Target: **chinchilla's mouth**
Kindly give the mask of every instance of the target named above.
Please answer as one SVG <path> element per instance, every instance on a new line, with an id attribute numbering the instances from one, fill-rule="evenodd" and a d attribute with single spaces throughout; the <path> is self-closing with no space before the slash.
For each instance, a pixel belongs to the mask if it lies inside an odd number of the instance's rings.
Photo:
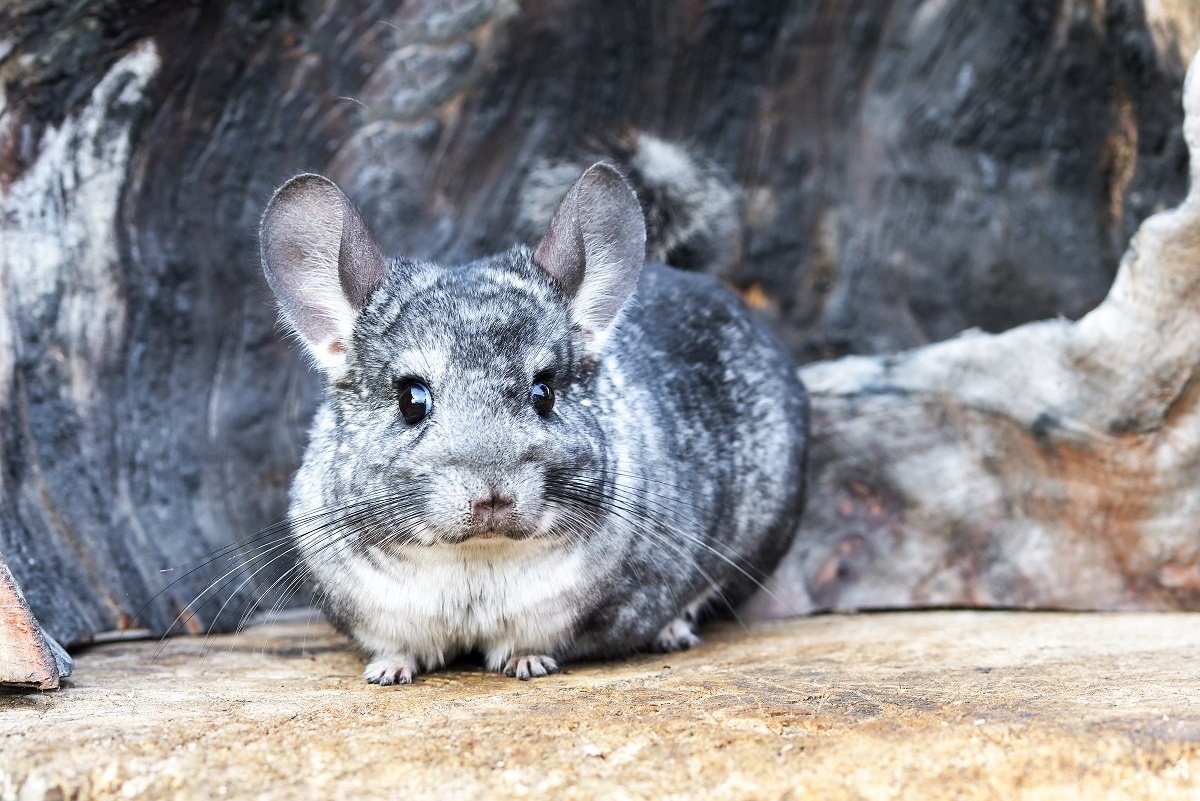
<path id="1" fill-rule="evenodd" d="M 455 543 L 479 543 L 493 541 L 502 541 L 507 540 L 518 541 L 527 539 L 533 535 L 532 531 L 521 528 L 507 527 L 499 529 L 465 530 L 458 539 L 454 540 Z"/>

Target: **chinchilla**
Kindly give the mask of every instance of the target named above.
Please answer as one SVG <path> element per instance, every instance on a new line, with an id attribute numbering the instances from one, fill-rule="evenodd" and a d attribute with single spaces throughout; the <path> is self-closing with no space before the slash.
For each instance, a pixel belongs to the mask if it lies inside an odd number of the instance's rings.
<path id="1" fill-rule="evenodd" d="M 597 162 L 571 186 L 536 248 L 523 246 L 458 267 L 382 255 L 353 204 L 333 182 L 314 174 L 296 176 L 274 193 L 260 230 L 262 264 L 283 316 L 326 378 L 326 397 L 313 422 L 307 451 L 292 488 L 289 518 L 293 542 L 326 616 L 370 656 L 364 677 L 377 684 L 405 683 L 463 653 L 480 653 L 489 668 L 522 679 L 554 673 L 564 661 L 688 647 L 699 643 L 692 626 L 705 614 L 731 608 L 761 584 L 791 543 L 803 508 L 808 411 L 806 395 L 782 346 L 740 300 L 708 276 L 645 262 L 646 227 L 636 194 L 616 167 Z"/>

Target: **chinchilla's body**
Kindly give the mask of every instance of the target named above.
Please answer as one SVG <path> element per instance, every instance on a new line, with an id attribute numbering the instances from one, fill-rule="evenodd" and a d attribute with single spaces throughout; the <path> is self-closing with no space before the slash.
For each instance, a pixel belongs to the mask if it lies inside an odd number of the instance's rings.
<path id="1" fill-rule="evenodd" d="M 640 211 L 627 183 L 610 166 L 596 165 L 569 191 L 537 251 L 523 247 L 458 268 L 380 256 L 353 207 L 333 184 L 313 175 L 293 179 L 277 193 L 263 220 L 265 270 L 289 320 L 328 377 L 327 398 L 316 417 L 289 513 L 295 545 L 327 615 L 372 657 L 364 675 L 377 684 L 405 683 L 463 653 L 480 651 L 489 667 L 523 678 L 552 672 L 560 661 L 694 645 L 691 624 L 702 610 L 738 602 L 765 578 L 789 545 L 802 511 L 807 413 L 805 394 L 783 349 L 741 302 L 709 277 L 642 263 L 646 239 Z"/>

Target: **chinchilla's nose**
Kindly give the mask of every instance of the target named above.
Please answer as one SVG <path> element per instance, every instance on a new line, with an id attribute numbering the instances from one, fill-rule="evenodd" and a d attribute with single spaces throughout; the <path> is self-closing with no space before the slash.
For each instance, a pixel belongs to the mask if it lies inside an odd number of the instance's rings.
<path id="1" fill-rule="evenodd" d="M 482 536 L 489 536 L 501 533 L 506 528 L 514 505 L 512 499 L 493 490 L 488 496 L 474 500 L 471 505 L 471 518 L 473 531 Z"/>

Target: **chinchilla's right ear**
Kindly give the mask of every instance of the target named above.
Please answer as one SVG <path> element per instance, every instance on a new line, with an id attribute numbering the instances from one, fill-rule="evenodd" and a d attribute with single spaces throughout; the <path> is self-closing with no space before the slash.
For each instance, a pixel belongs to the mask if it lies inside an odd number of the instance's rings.
<path id="1" fill-rule="evenodd" d="M 358 313 L 385 277 L 385 262 L 356 208 L 334 182 L 313 173 L 295 176 L 276 191 L 264 213 L 260 227 L 260 251 L 265 275 L 280 305 L 282 316 L 298 335 L 323 371 L 336 374 L 345 363 L 348 341 Z"/>
<path id="2" fill-rule="evenodd" d="M 633 293 L 643 269 L 646 244 L 646 230 L 643 212 L 632 187 L 614 166 L 601 161 L 585 171 L 562 200 L 534 256 L 534 261 L 565 295 L 574 322 L 583 331 L 586 347 L 596 353 L 600 351 Z"/>

